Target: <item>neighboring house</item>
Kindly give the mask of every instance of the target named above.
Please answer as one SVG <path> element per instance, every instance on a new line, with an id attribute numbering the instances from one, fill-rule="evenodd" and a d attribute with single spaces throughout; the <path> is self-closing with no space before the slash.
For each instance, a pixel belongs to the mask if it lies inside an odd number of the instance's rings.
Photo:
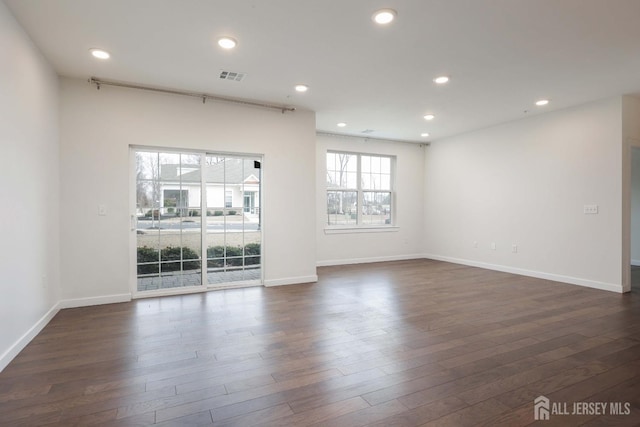
<path id="1" fill-rule="evenodd" d="M 216 215 L 216 211 L 227 214 L 231 211 L 242 212 L 248 216 L 258 216 L 260 207 L 260 169 L 254 168 L 254 159 L 232 158 L 226 158 L 219 162 L 205 165 L 203 172 L 207 190 L 206 195 L 206 212 L 208 216 Z M 160 215 L 180 214 L 181 216 L 200 215 L 201 199 L 201 167 L 197 164 L 186 164 L 161 164 L 159 169 L 159 181 L 146 181 L 145 191 L 139 192 L 138 201 L 138 211 L 140 215 L 151 215 L 151 200 L 156 199 L 154 209 L 160 209 Z"/>

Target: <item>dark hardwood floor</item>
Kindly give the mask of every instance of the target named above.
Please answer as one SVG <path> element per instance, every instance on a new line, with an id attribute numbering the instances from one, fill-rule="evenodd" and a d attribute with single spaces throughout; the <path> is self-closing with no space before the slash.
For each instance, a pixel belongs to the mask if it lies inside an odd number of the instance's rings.
<path id="1" fill-rule="evenodd" d="M 630 415 L 553 415 L 540 425 L 640 425 L 640 295 L 636 292 L 624 295 L 436 261 L 418 260 L 361 265 L 319 268 L 319 283 L 269 288 L 234 289 L 192 295 L 138 300 L 128 303 L 62 310 L 0 375 L 0 424 L 13 426 L 72 425 L 253 426 L 405 426 L 526 425 L 534 423 L 533 400 L 540 394 L 571 409 L 573 402 L 629 402 Z"/>

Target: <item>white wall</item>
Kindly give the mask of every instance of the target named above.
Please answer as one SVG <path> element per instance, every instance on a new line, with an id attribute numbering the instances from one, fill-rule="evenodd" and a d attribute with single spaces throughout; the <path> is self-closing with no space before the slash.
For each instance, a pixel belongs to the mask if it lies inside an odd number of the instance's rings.
<path id="1" fill-rule="evenodd" d="M 421 257 L 422 247 L 424 202 L 423 197 L 423 161 L 424 149 L 421 145 L 415 144 L 383 141 L 363 138 L 343 137 L 319 134 L 316 140 L 316 211 L 317 261 L 318 265 L 330 265 L 416 258 Z M 326 154 L 327 150 L 337 150 L 396 156 L 395 196 L 396 202 L 396 220 L 397 230 L 392 232 L 376 232 L 345 234 L 326 234 Z"/>
<path id="2" fill-rule="evenodd" d="M 622 157 L 621 98 L 617 97 L 569 109 L 544 114 L 436 142 L 425 151 L 425 220 L 424 249 L 429 257 L 519 273 L 621 292 L 622 252 L 622 191 L 621 168 Z M 599 204 L 599 215 L 583 215 L 584 204 Z M 517 245 L 517 253 L 512 253 L 512 244 Z M 493 241 L 497 250 L 490 249 Z"/>
<path id="3" fill-rule="evenodd" d="M 58 225 L 59 197 L 58 94 L 58 83 L 56 74 L 15 20 L 4 3 L 0 1 L 0 96 L 0 145 L 2 149 L 2 166 L 0 170 L 0 199 L 2 207 L 0 230 L 1 241 L 0 250 L 0 371 L 54 315 L 59 283 L 59 229 Z"/>
<path id="4" fill-rule="evenodd" d="M 130 292 L 129 201 L 129 145 L 184 148 L 231 152 L 264 154 L 264 272 L 266 286 L 315 280 L 315 217 L 307 213 L 315 211 L 315 115 L 305 110 L 283 114 L 279 111 L 210 101 L 204 105 L 200 99 L 105 86 L 98 90 L 84 81 L 61 78 L 61 167 L 62 209 L 61 228 L 63 233 L 61 269 L 63 299 L 68 300 L 64 306 L 125 299 Z M 98 204 L 107 205 L 107 216 L 98 216 Z"/>

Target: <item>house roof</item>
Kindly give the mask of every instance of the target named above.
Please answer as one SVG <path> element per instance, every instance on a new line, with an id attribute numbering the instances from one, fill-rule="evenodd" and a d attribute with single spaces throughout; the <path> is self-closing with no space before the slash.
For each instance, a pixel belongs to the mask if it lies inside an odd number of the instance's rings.
<path id="1" fill-rule="evenodd" d="M 251 183 L 255 183 L 259 182 L 257 177 L 260 175 L 259 169 L 254 168 L 254 159 L 225 158 L 223 161 L 205 166 L 204 171 L 206 183 L 225 183 L 230 184 Z M 160 177 L 162 181 L 181 182 L 200 182 L 201 178 L 199 165 L 189 164 L 164 164 L 160 166 Z"/>

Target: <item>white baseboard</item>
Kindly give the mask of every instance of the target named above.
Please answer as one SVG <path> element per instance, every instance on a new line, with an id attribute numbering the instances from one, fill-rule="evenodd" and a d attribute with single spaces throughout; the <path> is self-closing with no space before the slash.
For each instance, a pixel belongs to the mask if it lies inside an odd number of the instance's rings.
<path id="1" fill-rule="evenodd" d="M 523 269 L 501 265 L 487 263 L 464 259 L 428 254 L 424 254 L 424 258 L 471 266 L 476 267 L 526 276 L 560 282 L 614 292 L 623 293 L 623 289 L 621 285 L 596 281 L 568 276 Z"/>
<path id="2" fill-rule="evenodd" d="M 56 304 L 46 313 L 24 334 L 8 349 L 0 356 L 0 372 L 2 372 L 7 365 L 33 340 L 59 311 L 58 305 Z"/>
<path id="3" fill-rule="evenodd" d="M 317 282 L 319 276 L 315 275 L 310 275 L 308 276 L 303 276 L 287 278 L 267 280 L 264 280 L 264 286 L 266 287 L 288 285 L 308 283 L 312 283 Z"/>
<path id="4" fill-rule="evenodd" d="M 631 265 L 634 266 L 640 266 L 640 260 L 631 260 Z"/>
<path id="5" fill-rule="evenodd" d="M 316 265 L 319 267 L 325 266 L 346 265 L 352 264 L 373 263 L 377 262 L 398 261 L 417 259 L 421 259 L 425 257 L 424 255 L 420 254 L 411 254 L 407 255 L 385 256 L 378 257 L 358 258 L 346 259 L 330 260 L 318 261 Z"/>
<path id="6" fill-rule="evenodd" d="M 88 306 L 107 304 L 115 303 L 128 302 L 132 300 L 132 295 L 129 293 L 125 294 L 118 294 L 96 297 L 81 298 L 73 299 L 61 300 L 58 304 L 58 308 L 62 309 L 67 308 L 83 307 Z"/>

